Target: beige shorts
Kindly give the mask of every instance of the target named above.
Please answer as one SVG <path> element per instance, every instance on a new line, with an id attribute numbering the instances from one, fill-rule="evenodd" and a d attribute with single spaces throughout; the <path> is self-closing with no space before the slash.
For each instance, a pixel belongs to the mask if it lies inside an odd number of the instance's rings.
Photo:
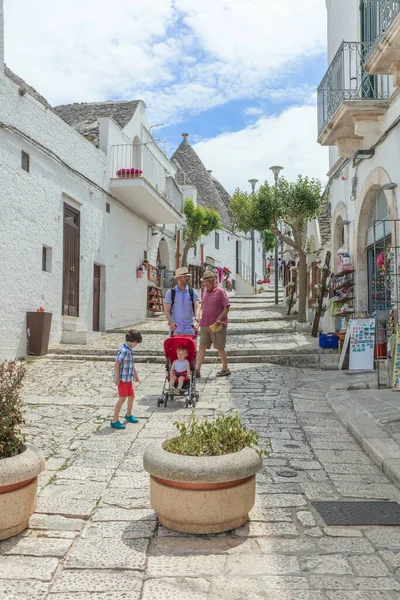
<path id="1" fill-rule="evenodd" d="M 215 349 L 224 349 L 226 345 L 227 326 L 223 325 L 220 331 L 216 332 L 212 331 L 209 326 L 201 326 L 200 337 L 200 346 L 207 347 L 207 349 L 211 348 L 211 345 L 213 345 Z"/>

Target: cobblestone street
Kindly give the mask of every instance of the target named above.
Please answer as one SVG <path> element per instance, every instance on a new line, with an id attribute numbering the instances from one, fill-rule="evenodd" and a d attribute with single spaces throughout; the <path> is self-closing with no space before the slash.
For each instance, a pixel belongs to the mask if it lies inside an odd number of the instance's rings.
<path id="1" fill-rule="evenodd" d="M 164 375 L 162 365 L 138 364 L 141 382 L 137 387 L 135 414 L 140 418 L 139 425 L 128 425 L 124 432 L 112 431 L 108 426 L 116 395 L 112 382 L 112 363 L 84 360 L 80 362 L 40 360 L 28 365 L 23 395 L 28 439 L 46 451 L 47 471 L 41 475 L 38 507 L 27 532 L 0 544 L 0 599 L 5 600 L 45 599 L 54 600 L 122 600 L 205 599 L 338 600 L 396 600 L 400 599 L 399 566 L 400 531 L 395 528 L 365 527 L 326 527 L 309 502 L 315 499 L 400 499 L 400 492 L 367 457 L 330 408 L 323 394 L 345 376 L 333 371 L 249 364 L 233 364 L 231 378 L 215 379 L 216 365 L 205 365 L 198 385 L 201 397 L 197 410 L 203 417 L 233 407 L 261 434 L 261 440 L 271 439 L 272 451 L 257 479 L 257 499 L 248 524 L 226 535 L 192 536 L 172 532 L 159 525 L 149 503 L 149 479 L 142 467 L 142 451 L 155 438 L 164 438 L 174 432 L 173 420 L 190 417 L 180 400 L 165 408 L 155 408 Z M 286 479 L 276 474 L 282 466 L 297 470 L 296 478 Z"/>

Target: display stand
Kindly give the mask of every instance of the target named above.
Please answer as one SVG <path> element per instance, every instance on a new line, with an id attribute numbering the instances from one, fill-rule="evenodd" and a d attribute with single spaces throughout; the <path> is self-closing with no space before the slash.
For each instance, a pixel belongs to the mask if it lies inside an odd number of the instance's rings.
<path id="1" fill-rule="evenodd" d="M 334 305 L 338 308 L 332 315 L 336 317 L 343 316 L 347 318 L 355 313 L 355 310 L 353 304 L 355 299 L 354 292 L 355 281 L 354 280 L 354 270 L 349 270 L 347 271 L 342 271 L 334 275 L 333 276 L 333 287 L 334 295 L 331 306 Z M 346 304 L 349 306 L 346 308 Z"/>
<path id="2" fill-rule="evenodd" d="M 153 312 L 164 312 L 162 292 L 160 288 L 156 286 L 148 286 L 148 291 L 147 310 Z"/>
<path id="3" fill-rule="evenodd" d="M 320 294 L 318 300 L 318 304 L 314 320 L 312 332 L 312 337 L 317 337 L 318 334 L 319 324 L 322 313 L 323 300 L 326 295 L 327 291 L 327 285 L 326 287 L 328 277 L 330 274 L 330 261 L 331 255 L 330 251 L 327 251 L 326 255 L 324 268 L 322 276 Z"/>

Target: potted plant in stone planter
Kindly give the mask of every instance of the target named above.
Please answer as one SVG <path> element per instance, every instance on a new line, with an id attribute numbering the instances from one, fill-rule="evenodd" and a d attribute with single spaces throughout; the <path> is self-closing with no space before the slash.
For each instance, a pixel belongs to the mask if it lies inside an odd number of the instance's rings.
<path id="1" fill-rule="evenodd" d="M 165 526 L 176 531 L 199 534 L 217 533 L 234 529 L 244 524 L 248 519 L 248 514 L 255 502 L 255 474 L 262 468 L 262 454 L 268 454 L 267 449 L 258 447 L 259 433 L 246 428 L 237 413 L 231 411 L 221 414 L 211 421 L 206 419 L 200 423 L 194 411 L 189 422 L 175 422 L 180 435 L 174 438 L 151 444 L 145 451 L 143 461 L 145 470 L 150 473 L 150 490 L 152 506 L 158 514 L 159 521 Z"/>
<path id="2" fill-rule="evenodd" d="M 36 508 L 37 496 L 37 476 L 45 467 L 45 460 L 42 451 L 25 442 L 21 432 L 22 418 L 19 393 L 25 371 L 21 363 L 11 362 L 1 362 L 0 367 L 0 539 L 6 539 L 23 531 L 28 525 L 29 518 Z"/>

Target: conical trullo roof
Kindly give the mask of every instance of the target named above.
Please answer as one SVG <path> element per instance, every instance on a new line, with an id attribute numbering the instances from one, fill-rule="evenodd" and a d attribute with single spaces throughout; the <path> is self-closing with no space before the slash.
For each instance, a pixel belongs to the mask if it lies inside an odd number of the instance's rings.
<path id="1" fill-rule="evenodd" d="M 230 197 L 228 193 L 223 187 L 211 174 L 206 168 L 188 141 L 188 134 L 184 133 L 182 142 L 174 153 L 171 159 L 178 169 L 177 180 L 180 185 L 191 184 L 196 187 L 198 195 L 198 201 L 199 205 L 216 210 L 220 216 L 223 227 L 230 230 L 232 226 L 228 208 Z M 223 197 L 221 196 L 220 189 L 223 191 Z"/>

